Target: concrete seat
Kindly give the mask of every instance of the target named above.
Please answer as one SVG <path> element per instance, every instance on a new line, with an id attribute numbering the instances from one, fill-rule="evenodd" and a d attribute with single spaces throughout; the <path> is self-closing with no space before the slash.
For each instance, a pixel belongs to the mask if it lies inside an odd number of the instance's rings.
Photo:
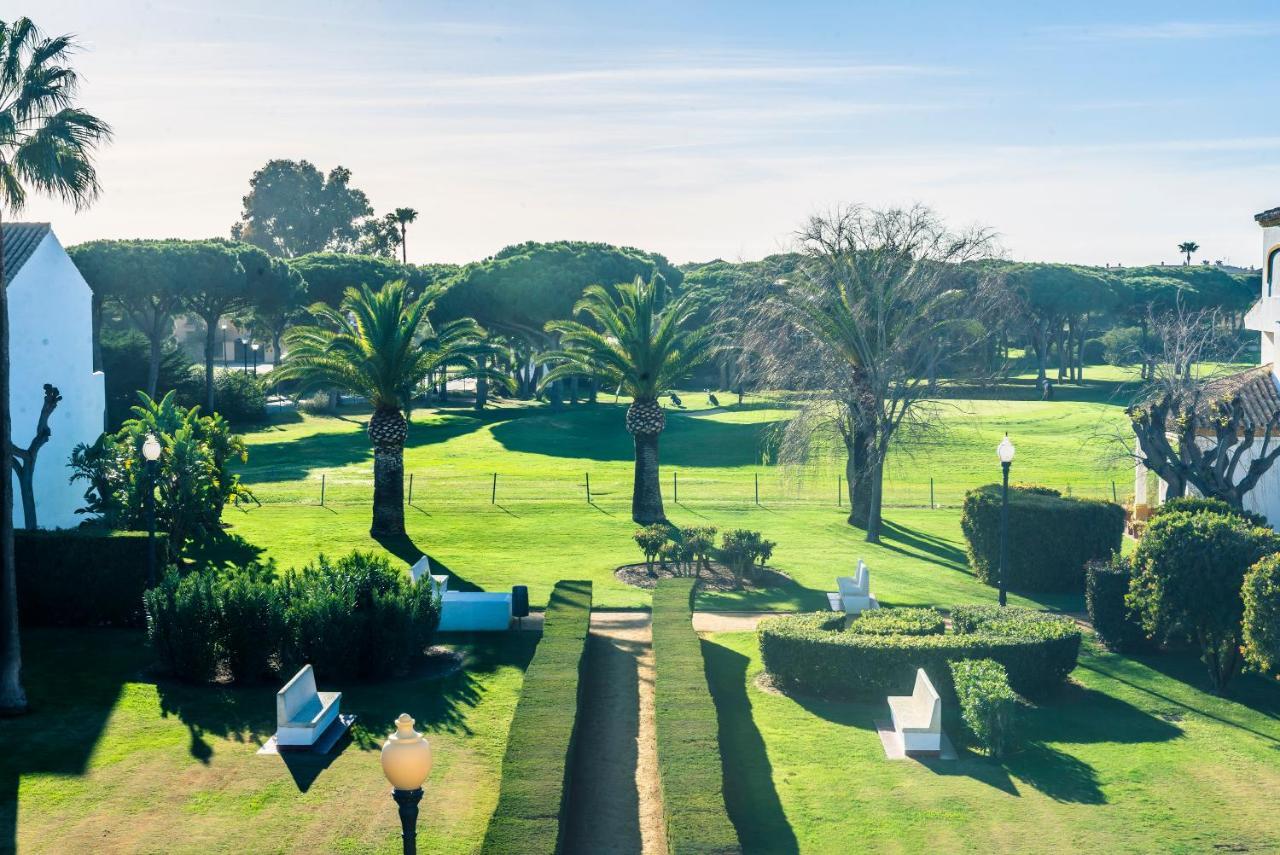
<path id="1" fill-rule="evenodd" d="M 851 577 L 846 576 L 837 578 L 838 591 L 844 612 L 850 615 L 857 615 L 866 610 L 879 608 L 879 604 L 870 592 L 869 569 L 863 560 L 859 559 L 855 575 Z"/>
<path id="2" fill-rule="evenodd" d="M 277 694 L 277 721 L 276 744 L 280 750 L 295 749 L 310 749 L 327 729 L 339 718 L 342 692 L 317 692 L 313 666 L 305 665 Z"/>
<path id="3" fill-rule="evenodd" d="M 905 754 L 941 752 L 942 745 L 941 710 L 941 698 L 923 669 L 917 669 L 913 693 L 909 696 L 890 696 L 888 700 L 894 729 L 900 737 Z"/>

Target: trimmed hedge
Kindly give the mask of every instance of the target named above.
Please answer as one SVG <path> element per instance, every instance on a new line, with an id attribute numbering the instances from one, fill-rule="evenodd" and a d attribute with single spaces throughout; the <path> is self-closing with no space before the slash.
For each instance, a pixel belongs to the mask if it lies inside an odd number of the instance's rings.
<path id="1" fill-rule="evenodd" d="M 493 855 L 514 852 L 531 854 L 559 852 L 562 843 L 563 823 L 567 810 L 572 756 L 576 739 L 582 667 L 593 599 L 591 581 L 557 581 L 546 608 L 543 636 L 525 673 L 521 694 L 510 727 L 504 758 L 498 803 L 488 827 L 481 851 Z"/>
<path id="2" fill-rule="evenodd" d="M 945 622 L 941 613 L 931 608 L 901 608 L 883 609 L 863 611 L 860 616 L 849 624 L 848 631 L 856 634 L 871 635 L 896 635 L 913 636 L 942 635 L 945 631 Z"/>
<path id="3" fill-rule="evenodd" d="M 953 633 L 942 635 L 866 635 L 841 630 L 844 615 L 829 613 L 774 617 L 761 622 L 758 631 L 761 653 L 766 669 L 783 687 L 822 697 L 880 699 L 888 695 L 910 694 L 917 668 L 924 668 L 940 692 L 952 692 L 949 664 L 956 660 L 990 658 L 1005 666 L 1013 689 L 1024 695 L 1038 695 L 1059 684 L 1076 665 L 1082 633 L 1069 619 L 1025 609 L 1005 608 L 1002 615 L 988 615 L 996 606 L 958 607 L 952 611 Z"/>
<path id="4" fill-rule="evenodd" d="M 1255 526 L 1269 528 L 1270 524 L 1264 515 L 1233 507 L 1222 499 L 1196 496 L 1185 496 L 1169 499 L 1152 509 L 1151 520 L 1166 514 L 1182 511 L 1193 514 L 1206 512 L 1222 515 L 1232 515 L 1244 518 Z"/>
<path id="5" fill-rule="evenodd" d="M 1081 592 L 1084 586 L 1084 565 L 1091 560 L 1104 560 L 1121 548 L 1124 526 L 1124 509 L 1119 505 L 1104 501 L 1048 495 L 1041 491 L 1012 486 L 1009 491 L 1008 560 L 1006 584 L 1009 590 L 1033 592 Z M 995 484 L 968 491 L 963 504 L 961 524 L 967 542 L 970 563 L 981 581 L 992 586 L 998 585 L 1000 542 L 1001 486 Z"/>
<path id="6" fill-rule="evenodd" d="M 1007 673 L 999 663 L 989 659 L 955 661 L 951 663 L 951 675 L 962 720 L 980 744 L 995 758 L 1003 757 L 1016 747 L 1016 734 L 1015 721 L 1018 699 L 1008 682 Z"/>
<path id="7" fill-rule="evenodd" d="M 652 627 L 655 664 L 655 706 L 657 750 L 669 855 L 742 852 L 739 840 L 725 805 L 717 712 L 708 688 L 701 642 L 691 623 L 694 579 L 661 579 L 654 590 Z"/>
<path id="8" fill-rule="evenodd" d="M 21 624 L 28 626 L 91 626 L 104 625 L 138 627 L 144 626 L 143 593 L 145 589 L 148 557 L 147 533 L 84 527 L 65 530 L 15 531 L 15 563 Z M 158 532 L 156 545 L 157 573 L 163 575 L 168 537 Z"/>
<path id="9" fill-rule="evenodd" d="M 1119 652 L 1133 651 L 1143 646 L 1145 636 L 1140 621 L 1127 604 L 1126 599 L 1131 584 L 1132 572 L 1130 559 L 1115 555 L 1109 562 L 1090 562 L 1086 567 L 1086 603 L 1088 615 L 1098 637 L 1108 649 Z"/>

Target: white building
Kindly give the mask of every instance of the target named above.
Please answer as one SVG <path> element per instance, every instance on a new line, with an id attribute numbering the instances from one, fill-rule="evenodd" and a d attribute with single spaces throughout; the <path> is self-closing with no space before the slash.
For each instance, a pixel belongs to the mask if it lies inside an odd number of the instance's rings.
<path id="1" fill-rule="evenodd" d="M 39 451 L 34 472 L 34 489 L 38 522 L 41 528 L 73 527 L 85 518 L 74 511 L 83 505 L 84 486 L 70 484 L 69 458 L 78 443 L 92 443 L 103 432 L 105 416 L 104 374 L 93 370 L 92 292 L 47 223 L 4 223 L 3 228 L 4 271 L 10 330 L 10 400 L 13 444 L 25 449 L 33 440 L 44 399 L 43 384 L 57 386 L 63 398 L 49 419 L 50 439 Z M 24 516 L 15 475 L 14 525 L 22 528 Z"/>

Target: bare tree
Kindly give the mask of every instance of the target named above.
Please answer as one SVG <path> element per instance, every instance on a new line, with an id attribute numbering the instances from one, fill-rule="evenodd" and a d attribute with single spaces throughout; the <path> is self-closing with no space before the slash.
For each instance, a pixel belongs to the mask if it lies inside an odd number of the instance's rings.
<path id="1" fill-rule="evenodd" d="M 941 362 L 982 346 L 986 342 L 979 321 L 990 298 L 986 273 L 980 265 L 959 266 L 993 256 L 994 237 L 983 228 L 952 232 L 932 210 L 921 206 L 876 210 L 851 205 L 811 219 L 796 237 L 801 259 L 796 269 L 766 284 L 756 315 L 749 327 L 746 350 L 755 355 L 757 375 L 772 387 L 798 390 L 800 413 L 787 424 L 779 449 L 783 462 L 802 462 L 822 448 L 844 452 L 851 504 L 850 524 L 865 525 L 868 542 L 879 542 L 884 462 L 891 444 L 904 424 L 924 427 L 937 416 L 937 408 L 918 406 L 938 388 L 937 367 Z"/>
<path id="2" fill-rule="evenodd" d="M 40 450 L 48 441 L 52 433 L 48 425 L 49 418 L 62 398 L 58 389 L 50 384 L 43 384 L 44 398 L 35 435 L 28 447 L 23 450 L 10 442 L 10 450 L 13 456 L 12 465 L 18 478 L 24 515 L 24 525 L 27 530 L 37 530 L 37 512 L 34 491 L 34 473 L 37 457 Z"/>

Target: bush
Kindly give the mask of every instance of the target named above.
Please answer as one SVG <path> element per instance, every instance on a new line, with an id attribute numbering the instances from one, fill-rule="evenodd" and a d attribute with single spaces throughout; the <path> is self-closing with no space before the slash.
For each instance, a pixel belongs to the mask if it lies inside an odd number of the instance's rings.
<path id="1" fill-rule="evenodd" d="M 1249 664 L 1265 674 L 1280 675 L 1280 556 L 1272 555 L 1255 564 L 1245 576 L 1242 592 L 1244 604 L 1243 623 L 1244 655 Z"/>
<path id="2" fill-rule="evenodd" d="M 1106 361 L 1106 346 L 1102 339 L 1098 338 L 1092 338 L 1086 340 L 1083 345 L 1081 356 L 1085 365 L 1099 365 Z"/>
<path id="3" fill-rule="evenodd" d="M 725 532 L 722 536 L 722 542 L 718 555 L 720 560 L 732 570 L 736 584 L 740 587 L 744 575 L 754 577 L 770 558 L 776 543 L 763 538 L 760 532 L 740 529 Z"/>
<path id="4" fill-rule="evenodd" d="M 1132 567 L 1129 559 L 1118 554 L 1107 561 L 1094 561 L 1086 565 L 1086 604 L 1089 617 L 1095 631 L 1105 646 L 1113 651 L 1122 652 L 1138 650 L 1143 644 L 1145 637 L 1139 618 L 1132 612 L 1126 601 L 1132 575 Z"/>
<path id="5" fill-rule="evenodd" d="M 1106 362 L 1112 365 L 1127 365 L 1139 361 L 1141 357 L 1142 332 L 1140 327 L 1117 327 L 1107 331 L 1101 337 Z"/>
<path id="6" fill-rule="evenodd" d="M 256 377 L 237 371 L 223 371 L 216 374 L 214 385 L 216 411 L 229 421 L 236 423 L 254 423 L 263 421 L 266 417 L 266 395 L 261 381 Z"/>
<path id="7" fill-rule="evenodd" d="M 252 566 L 235 572 L 219 581 L 216 587 L 218 638 L 228 671 L 237 682 L 260 682 L 275 677 L 285 627 L 285 605 L 281 590 L 274 580 L 269 568 Z"/>
<path id="8" fill-rule="evenodd" d="M 1240 516 L 1200 512 L 1173 511 L 1152 519 L 1134 557 L 1134 573 L 1127 601 L 1150 634 L 1162 639 L 1178 638 L 1193 641 L 1199 646 L 1215 691 L 1222 692 L 1242 665 L 1244 601 L 1241 594 L 1246 571 L 1265 556 L 1280 550 L 1280 536 L 1269 529 L 1253 526 Z"/>
<path id="9" fill-rule="evenodd" d="M 952 661 L 949 667 L 962 720 L 977 740 L 992 757 L 1001 758 L 1016 748 L 1015 718 L 1018 700 L 1008 681 L 1004 667 L 990 659 Z"/>
<path id="10" fill-rule="evenodd" d="M 1241 509 L 1236 509 L 1221 499 L 1192 496 L 1171 498 L 1152 510 L 1151 518 L 1156 518 L 1163 514 L 1178 512 L 1197 513 L 1212 513 L 1220 515 L 1233 515 L 1245 519 L 1252 525 L 1265 528 L 1270 526 L 1266 516 Z"/>
<path id="11" fill-rule="evenodd" d="M 663 547 L 668 544 L 670 536 L 670 527 L 663 522 L 646 526 L 635 531 L 633 535 L 633 539 L 644 554 L 648 571 L 652 574 L 654 560 L 662 553 Z"/>
<path id="12" fill-rule="evenodd" d="M 174 676 L 194 682 L 205 682 L 216 676 L 220 656 L 218 604 L 213 574 L 195 573 L 180 578 L 176 570 L 170 570 L 159 584 L 144 594 L 147 622 L 148 637 L 163 667 Z"/>
<path id="13" fill-rule="evenodd" d="M 100 338 L 101 357 L 104 382 L 108 425 L 114 429 L 130 416 L 130 408 L 137 402 L 137 391 L 147 389 L 149 365 L 149 343 L 144 335 L 131 329 L 124 332 L 103 331 Z M 166 344 L 162 351 L 157 390 L 158 396 L 183 386 L 193 366 L 191 361 L 176 345 Z"/>
<path id="14" fill-rule="evenodd" d="M 1046 495 L 1019 488 L 1011 488 L 1009 492 L 1006 586 L 1009 590 L 1031 592 L 1082 592 L 1084 585 L 1084 565 L 1091 560 L 1103 560 L 1121 549 L 1124 527 L 1124 509 L 1119 505 L 1103 501 Z M 988 585 L 999 585 L 1001 486 L 990 485 L 968 492 L 964 499 L 961 524 L 968 546 L 970 562 L 979 578 Z"/>
<path id="15" fill-rule="evenodd" d="M 146 532 L 124 532 L 92 527 L 61 530 L 15 531 L 15 564 L 21 625 L 27 626 L 97 626 L 102 625 L 140 627 L 144 625 L 143 593 L 146 585 L 148 539 Z M 158 573 L 162 573 L 167 550 L 165 534 L 159 533 L 156 545 Z"/>
<path id="16" fill-rule="evenodd" d="M 708 687 L 701 642 L 691 623 L 694 579 L 664 579 L 657 584 L 653 597 L 653 644 L 655 664 L 655 707 L 657 751 L 669 854 L 741 852 L 736 831 L 728 815 L 725 800 L 717 712 Z"/>
<path id="17" fill-rule="evenodd" d="M 848 631 L 853 633 L 869 635 L 898 635 L 911 636 L 942 635 L 945 631 L 944 617 L 937 610 L 930 608 L 901 608 L 889 609 L 883 608 L 861 612 L 860 616 L 851 622 Z"/>
<path id="18" fill-rule="evenodd" d="M 536 855 L 559 852 L 563 839 L 563 820 L 566 813 L 580 693 L 580 680 L 591 609 L 591 583 L 587 581 L 561 581 L 556 583 L 547 607 L 543 636 L 525 673 L 520 696 L 511 724 L 502 765 L 500 793 L 480 852 L 491 854 L 518 852 Z"/>
<path id="19" fill-rule="evenodd" d="M 951 692 L 949 663 L 961 659 L 990 658 L 1005 666 L 1013 689 L 1025 695 L 1039 695 L 1060 683 L 1077 664 L 1081 632 L 1069 619 L 1024 609 L 1004 608 L 1002 617 L 989 616 L 988 610 L 1000 607 L 958 607 L 952 611 L 953 634 L 917 636 L 860 634 L 841 630 L 843 615 L 828 613 L 774 617 L 761 622 L 758 631 L 761 653 L 766 669 L 784 687 L 824 697 L 876 699 L 911 692 L 917 668 L 924 668 L 941 692 Z"/>

